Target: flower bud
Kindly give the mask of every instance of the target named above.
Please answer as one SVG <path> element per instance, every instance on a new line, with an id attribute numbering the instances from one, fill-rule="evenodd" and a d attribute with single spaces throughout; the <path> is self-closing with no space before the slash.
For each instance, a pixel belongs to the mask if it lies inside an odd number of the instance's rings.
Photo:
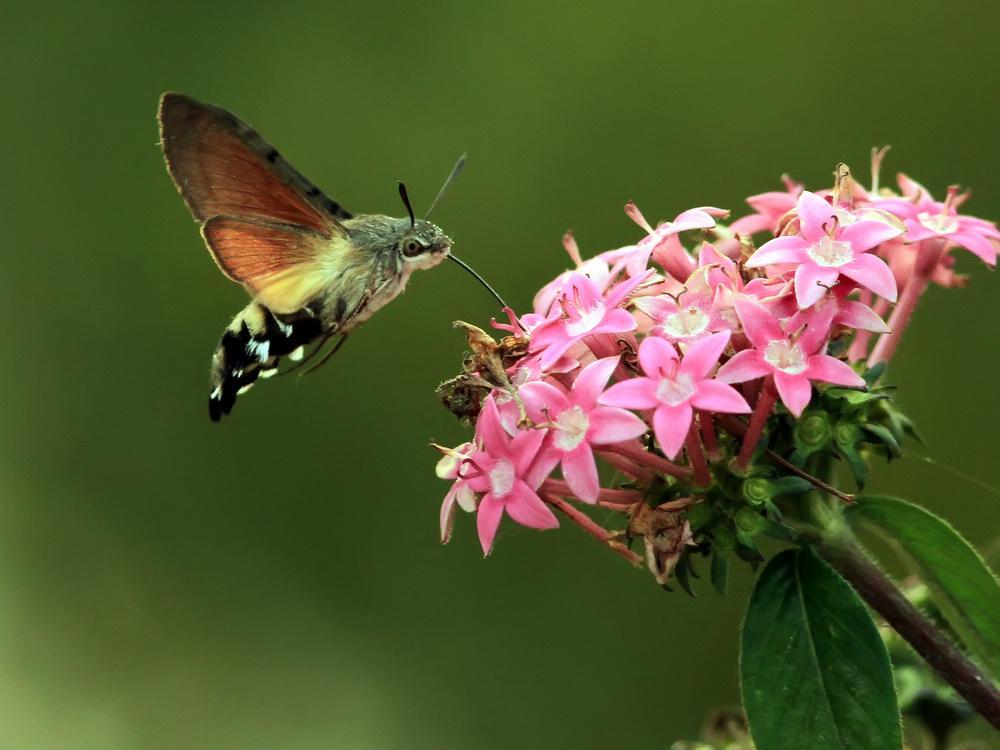
<path id="1" fill-rule="evenodd" d="M 741 489 L 742 498 L 749 504 L 755 506 L 760 506 L 765 504 L 772 496 L 770 482 L 762 478 L 756 477 L 745 480 L 742 484 Z"/>
<path id="2" fill-rule="evenodd" d="M 795 439 L 798 445 L 806 451 L 812 453 L 822 448 L 829 443 L 833 436 L 833 430 L 829 416 L 826 412 L 813 412 L 803 416 L 795 425 Z"/>
<path id="3" fill-rule="evenodd" d="M 737 512 L 734 517 L 734 521 L 738 532 L 744 535 L 752 537 L 763 531 L 767 524 L 767 520 L 757 512 L 748 508 L 744 508 Z"/>

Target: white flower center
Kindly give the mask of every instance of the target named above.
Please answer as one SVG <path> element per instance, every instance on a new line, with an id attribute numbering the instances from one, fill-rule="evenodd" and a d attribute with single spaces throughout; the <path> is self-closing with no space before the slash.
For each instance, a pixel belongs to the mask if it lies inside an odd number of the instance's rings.
<path id="1" fill-rule="evenodd" d="M 555 421 L 557 428 L 554 440 L 556 446 L 562 451 L 570 451 L 576 448 L 586 437 L 589 427 L 589 418 L 585 411 L 579 406 L 574 406 L 560 414 Z"/>
<path id="2" fill-rule="evenodd" d="M 775 368 L 790 375 L 795 375 L 804 371 L 806 367 L 806 358 L 802 350 L 797 344 L 793 344 L 787 341 L 772 340 L 764 350 L 764 359 Z"/>
<path id="3" fill-rule="evenodd" d="M 808 248 L 807 253 L 809 257 L 819 265 L 825 267 L 839 267 L 853 260 L 853 252 L 849 243 L 835 241 L 825 234 L 820 240 Z"/>
<path id="4" fill-rule="evenodd" d="M 941 213 L 935 214 L 931 214 L 927 212 L 921 212 L 917 217 L 918 221 L 926 228 L 938 234 L 949 234 L 957 231 L 959 224 L 957 217 Z"/>
<path id="5" fill-rule="evenodd" d="M 685 338 L 695 336 L 705 331 L 709 323 L 709 317 L 704 311 L 694 305 L 686 309 L 670 314 L 666 317 L 663 326 L 664 331 L 674 338 Z"/>
<path id="6" fill-rule="evenodd" d="M 572 336 L 580 336 L 588 333 L 603 320 L 605 312 L 605 306 L 598 300 L 590 309 L 585 309 L 581 306 L 570 303 L 563 306 L 567 316 L 565 323 L 565 331 Z"/>
<path id="7" fill-rule="evenodd" d="M 505 459 L 500 459 L 493 466 L 489 472 L 492 493 L 495 498 L 501 498 L 511 490 L 514 484 L 516 476 L 515 470 L 513 464 L 509 461 Z"/>
<path id="8" fill-rule="evenodd" d="M 696 390 L 693 382 L 690 376 L 680 372 L 675 378 L 666 377 L 661 380 L 657 388 L 657 396 L 662 402 L 671 406 L 676 406 L 684 403 L 689 400 Z"/>

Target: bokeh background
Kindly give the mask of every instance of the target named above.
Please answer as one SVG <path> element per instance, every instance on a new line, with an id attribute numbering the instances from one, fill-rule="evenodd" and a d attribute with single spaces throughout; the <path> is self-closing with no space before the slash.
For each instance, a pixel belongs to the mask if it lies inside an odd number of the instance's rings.
<path id="1" fill-rule="evenodd" d="M 903 169 L 941 195 L 951 182 L 975 186 L 970 212 L 999 219 L 997 8 L 993 2 L 830 3 L 162 3 L 104 0 L 99 3 L 6 3 L 0 15 L 3 165 L 0 174 L 2 347 L 0 441 L 0 746 L 15 748 L 448 748 L 665 747 L 675 738 L 695 735 L 709 709 L 737 703 L 736 634 L 752 577 L 741 572 L 729 596 L 668 594 L 570 526 L 542 535 L 505 526 L 493 557 L 483 560 L 470 519 L 461 517 L 451 546 L 437 543 L 437 511 L 445 486 L 434 477 L 430 439 L 457 444 L 466 433 L 439 405 L 432 389 L 457 370 L 464 346 L 452 320 L 488 321 L 491 300 L 453 265 L 421 275 L 315 376 L 259 386 L 222 425 L 208 422 L 205 405 L 208 355 L 245 295 L 216 271 L 163 168 L 153 114 L 160 92 L 173 88 L 228 107 L 256 126 L 301 170 L 354 211 L 401 213 L 394 181 L 405 178 L 417 206 L 426 206 L 459 152 L 469 151 L 470 166 L 437 215 L 465 257 L 522 309 L 538 286 L 567 266 L 559 238 L 571 226 L 586 252 L 624 245 L 640 236 L 621 208 L 632 197 L 654 218 L 706 203 L 740 210 L 745 195 L 777 187 L 783 171 L 821 188 L 840 159 L 865 178 L 870 146 L 892 143 L 888 172 Z M 999 280 L 963 257 L 973 282 L 966 290 L 930 292 L 891 373 L 936 462 L 996 485 Z M 910 459 L 879 472 L 874 487 L 925 502 L 983 547 L 998 534 L 997 496 L 936 466 Z"/>

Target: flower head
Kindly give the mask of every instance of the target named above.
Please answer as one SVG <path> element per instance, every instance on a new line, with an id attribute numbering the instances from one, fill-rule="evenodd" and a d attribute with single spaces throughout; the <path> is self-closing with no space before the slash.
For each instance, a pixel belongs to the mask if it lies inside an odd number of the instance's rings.
<path id="1" fill-rule="evenodd" d="M 603 405 L 637 409 L 652 409 L 654 433 L 665 455 L 672 459 L 678 454 L 690 429 L 695 408 L 722 413 L 748 413 L 751 409 L 741 395 L 730 386 L 711 378 L 710 373 L 715 367 L 730 338 L 728 330 L 691 344 L 682 359 L 671 344 L 663 339 L 651 336 L 643 341 L 638 351 L 639 363 L 645 376 L 635 378 L 615 384 L 597 399 Z"/>
<path id="2" fill-rule="evenodd" d="M 778 237 L 764 244 L 745 264 L 752 268 L 777 265 L 793 266 L 796 299 L 800 308 L 807 308 L 823 297 L 842 275 L 890 301 L 895 301 L 897 296 L 896 284 L 891 271 L 884 261 L 869 252 L 881 244 L 902 235 L 903 228 L 881 220 L 860 218 L 841 208 L 836 208 L 814 193 L 805 190 L 797 200 L 796 209 L 799 221 L 799 234 Z"/>
<path id="3" fill-rule="evenodd" d="M 550 430 L 543 446 L 543 473 L 548 474 L 556 464 L 561 464 L 564 478 L 578 498 L 589 503 L 596 502 L 599 490 L 599 479 L 592 446 L 624 442 L 638 437 L 647 431 L 647 425 L 633 414 L 622 409 L 597 405 L 598 400 L 620 360 L 619 356 L 594 361 L 581 371 L 568 392 L 550 382 L 537 381 L 526 384 L 519 390 L 530 417 L 537 422 L 544 422 Z"/>
<path id="4" fill-rule="evenodd" d="M 811 380 L 852 387 L 864 387 L 865 381 L 845 363 L 824 353 L 830 324 L 834 313 L 833 306 L 828 306 L 822 316 L 790 335 L 783 330 L 780 322 L 763 305 L 749 298 L 742 298 L 736 302 L 736 310 L 753 348 L 739 352 L 719 369 L 717 378 L 723 383 L 737 383 L 771 375 L 783 404 L 798 418 L 811 399 Z"/>

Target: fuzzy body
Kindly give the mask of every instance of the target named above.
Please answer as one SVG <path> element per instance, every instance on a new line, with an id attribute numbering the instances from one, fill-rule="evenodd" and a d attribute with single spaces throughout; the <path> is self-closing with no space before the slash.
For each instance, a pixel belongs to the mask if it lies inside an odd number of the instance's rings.
<path id="1" fill-rule="evenodd" d="M 353 215 L 290 165 L 258 132 L 228 111 L 170 91 L 161 98 L 159 114 L 161 142 L 170 175 L 196 221 L 215 262 L 227 277 L 243 285 L 253 300 L 226 329 L 212 359 L 209 411 L 213 421 L 230 412 L 238 394 L 277 370 L 281 357 L 300 358 L 304 345 L 347 334 L 403 291 L 412 271 L 438 265 L 448 254 L 452 241 L 431 222 L 377 215 Z"/>

